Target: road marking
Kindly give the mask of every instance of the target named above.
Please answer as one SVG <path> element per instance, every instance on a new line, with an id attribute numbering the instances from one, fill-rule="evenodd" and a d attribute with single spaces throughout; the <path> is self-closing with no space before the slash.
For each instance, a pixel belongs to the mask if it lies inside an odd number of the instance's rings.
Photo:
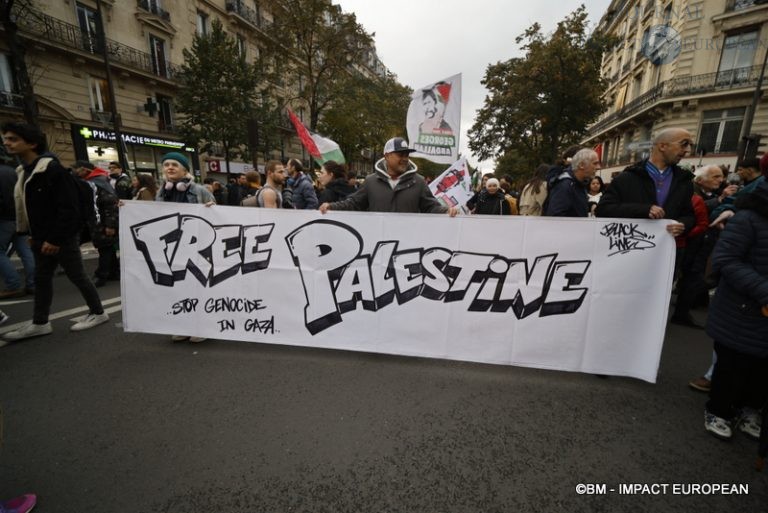
<path id="1" fill-rule="evenodd" d="M 89 310 L 88 305 L 58 312 L 49 315 L 49 321 L 67 317 L 71 315 L 87 312 Z M 0 335 L 20 328 L 29 323 L 31 319 L 1 327 L 0 329 Z M 119 295 L 118 297 L 102 300 L 102 305 L 108 305 L 121 302 L 121 298 Z M 110 307 L 109 312 L 120 310 L 121 304 L 116 307 Z"/>
<path id="2" fill-rule="evenodd" d="M 105 313 L 109 314 L 121 311 L 122 307 L 122 303 L 117 305 L 109 308 L 105 308 L 104 311 Z M 86 313 L 86 315 L 82 315 L 77 317 L 71 318 L 70 321 L 75 322 L 79 322 L 83 320 L 84 320 L 87 315 Z"/>
<path id="3" fill-rule="evenodd" d="M 20 300 L 14 300 L 0 301 L 0 306 L 8 306 L 18 304 L 28 303 L 34 301 L 31 299 L 22 299 Z"/>

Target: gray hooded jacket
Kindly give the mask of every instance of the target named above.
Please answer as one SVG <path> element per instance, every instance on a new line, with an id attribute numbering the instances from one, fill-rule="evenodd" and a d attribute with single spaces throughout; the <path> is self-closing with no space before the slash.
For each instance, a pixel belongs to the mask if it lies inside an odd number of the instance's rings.
<path id="1" fill-rule="evenodd" d="M 355 192 L 345 199 L 337 202 L 330 203 L 330 210 L 351 210 L 358 211 L 381 212 L 420 213 L 444 213 L 449 209 L 440 203 L 430 191 L 423 177 L 416 173 L 417 169 L 416 165 L 411 162 L 406 172 L 402 174 L 393 188 L 391 184 L 384 159 L 380 159 L 375 166 L 375 172 L 367 177 L 361 187 Z"/>

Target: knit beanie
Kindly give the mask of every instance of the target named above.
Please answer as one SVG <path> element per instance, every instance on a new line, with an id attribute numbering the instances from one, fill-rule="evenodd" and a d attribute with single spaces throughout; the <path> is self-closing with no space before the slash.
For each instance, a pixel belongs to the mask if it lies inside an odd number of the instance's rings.
<path id="1" fill-rule="evenodd" d="M 178 152 L 169 152 L 162 157 L 161 162 L 163 163 L 167 160 L 174 160 L 178 162 L 188 171 L 190 170 L 188 159 L 182 154 Z"/>

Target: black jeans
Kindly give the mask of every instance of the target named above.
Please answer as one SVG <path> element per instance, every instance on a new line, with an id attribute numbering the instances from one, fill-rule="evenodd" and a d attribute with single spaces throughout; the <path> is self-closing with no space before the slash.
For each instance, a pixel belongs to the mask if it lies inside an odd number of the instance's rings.
<path id="1" fill-rule="evenodd" d="M 714 345 L 717 356 L 713 374 L 709 400 L 706 405 L 707 411 L 721 418 L 732 419 L 736 414 L 738 408 L 745 407 L 756 409 L 762 408 L 765 404 L 768 387 L 768 358 L 763 358 L 736 351 L 716 341 Z"/>
<path id="2" fill-rule="evenodd" d="M 114 245 L 97 248 L 99 256 L 97 268 L 94 273 L 96 277 L 105 280 L 112 278 L 119 275 L 118 259 Z"/>
<path id="3" fill-rule="evenodd" d="M 87 276 L 84 270 L 78 237 L 76 236 L 61 245 L 58 253 L 54 255 L 43 255 L 38 244 L 33 249 L 36 263 L 35 276 L 35 288 L 33 324 L 47 324 L 53 297 L 53 278 L 57 265 L 61 265 L 70 281 L 77 287 L 90 309 L 90 313 L 97 314 L 103 313 L 103 307 L 97 291 L 93 283 Z"/>

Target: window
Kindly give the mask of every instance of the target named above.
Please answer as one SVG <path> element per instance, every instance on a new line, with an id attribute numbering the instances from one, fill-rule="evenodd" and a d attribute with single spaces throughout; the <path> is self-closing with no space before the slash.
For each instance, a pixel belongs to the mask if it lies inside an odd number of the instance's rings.
<path id="1" fill-rule="evenodd" d="M 247 45 L 245 37 L 239 34 L 236 36 L 237 40 L 237 45 L 238 53 L 240 57 L 245 58 L 246 56 L 246 51 Z"/>
<path id="2" fill-rule="evenodd" d="M 10 64 L 6 55 L 0 53 L 0 106 L 22 107 L 23 103 L 20 95 L 16 95 L 14 94 L 15 85 L 13 81 Z"/>
<path id="3" fill-rule="evenodd" d="M 641 73 L 634 77 L 633 83 L 632 100 L 636 99 L 641 96 L 642 92 L 643 74 Z"/>
<path id="4" fill-rule="evenodd" d="M 725 37 L 717 79 L 717 85 L 724 85 L 737 84 L 745 81 L 749 79 L 750 69 L 753 65 L 758 41 L 758 31 L 752 31 L 729 35 Z"/>
<path id="5" fill-rule="evenodd" d="M 109 94 L 108 82 L 104 79 L 93 77 L 89 77 L 89 84 L 90 104 L 92 111 L 101 112 L 107 112 L 111 111 L 111 102 Z"/>
<path id="6" fill-rule="evenodd" d="M 619 87 L 616 97 L 615 104 L 615 110 L 619 110 L 623 108 L 625 104 L 628 84 L 624 83 Z"/>
<path id="7" fill-rule="evenodd" d="M 197 11 L 196 24 L 197 35 L 202 37 L 208 35 L 208 15 L 202 12 Z"/>
<path id="8" fill-rule="evenodd" d="M 167 62 L 165 56 L 165 41 L 153 35 L 149 35 L 152 68 L 154 73 L 163 77 L 168 77 L 167 68 Z"/>
<path id="9" fill-rule="evenodd" d="M 83 49 L 92 53 L 102 50 L 98 45 L 97 26 L 97 14 L 95 10 L 78 3 L 76 5 L 76 12 L 82 40 Z"/>
<path id="10" fill-rule="evenodd" d="M 159 114 L 158 125 L 159 131 L 164 132 L 169 132 L 174 130 L 172 98 L 157 94 L 158 114 Z"/>
<path id="11" fill-rule="evenodd" d="M 736 152 L 746 108 L 742 107 L 729 109 L 706 111 L 703 114 L 703 118 L 700 131 L 698 150 L 703 150 L 709 153 L 715 153 Z"/>
<path id="12" fill-rule="evenodd" d="M 0 92 L 13 92 L 14 89 L 13 84 L 10 64 L 6 55 L 0 53 Z"/>

